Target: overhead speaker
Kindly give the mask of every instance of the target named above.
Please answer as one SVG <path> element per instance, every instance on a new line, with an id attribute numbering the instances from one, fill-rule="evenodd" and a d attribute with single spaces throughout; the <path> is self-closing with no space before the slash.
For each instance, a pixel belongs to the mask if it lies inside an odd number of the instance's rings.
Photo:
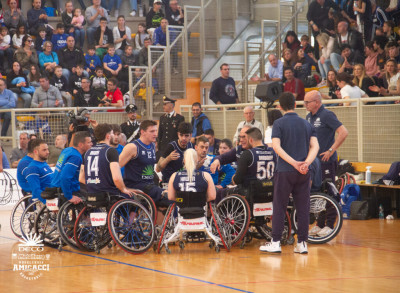
<path id="1" fill-rule="evenodd" d="M 281 82 L 275 81 L 267 81 L 257 85 L 255 93 L 255 96 L 263 102 L 273 103 L 277 100 L 283 91 L 283 87 Z"/>

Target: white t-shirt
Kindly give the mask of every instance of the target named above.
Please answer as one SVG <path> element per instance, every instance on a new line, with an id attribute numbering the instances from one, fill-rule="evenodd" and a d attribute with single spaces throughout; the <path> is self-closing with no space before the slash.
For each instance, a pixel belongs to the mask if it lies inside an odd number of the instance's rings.
<path id="1" fill-rule="evenodd" d="M 12 39 L 14 45 L 20 47 L 22 46 L 22 40 L 24 36 L 24 34 L 22 34 L 18 37 L 17 38 L 17 34 L 14 34 L 13 38 Z"/>
<path id="2" fill-rule="evenodd" d="M 272 128 L 271 126 L 267 126 L 267 128 L 265 132 L 264 141 L 265 144 L 272 143 Z"/>
<path id="3" fill-rule="evenodd" d="M 366 93 L 357 86 L 352 87 L 349 85 L 345 85 L 340 91 L 343 100 L 345 97 L 349 97 L 349 99 L 359 99 Z M 353 106 L 357 106 L 355 105 L 358 103 L 354 102 L 349 105 Z"/>
<path id="4" fill-rule="evenodd" d="M 10 45 L 11 40 L 10 35 L 7 35 L 3 37 L 3 41 L 0 43 L 0 47 L 4 47 Z"/>
<path id="5" fill-rule="evenodd" d="M 395 75 L 391 77 L 388 83 L 388 89 L 393 90 L 397 90 L 397 82 L 400 77 L 400 72 Z"/>

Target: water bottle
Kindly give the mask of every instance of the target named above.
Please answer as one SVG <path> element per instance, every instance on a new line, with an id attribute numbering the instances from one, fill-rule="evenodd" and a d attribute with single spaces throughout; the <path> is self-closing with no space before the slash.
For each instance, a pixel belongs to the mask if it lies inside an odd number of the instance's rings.
<path id="1" fill-rule="evenodd" d="M 379 219 L 384 219 L 384 211 L 382 205 L 383 204 L 380 204 L 379 209 Z"/>
<path id="2" fill-rule="evenodd" d="M 139 6 L 139 17 L 143 17 L 143 7 L 141 3 Z"/>
<path id="3" fill-rule="evenodd" d="M 367 170 L 365 176 L 365 183 L 367 184 L 371 184 L 371 173 L 370 169 L 372 168 L 371 166 L 367 166 L 366 168 Z"/>
<path id="4" fill-rule="evenodd" d="M 359 0 L 355 0 L 354 3 L 354 8 L 358 8 L 358 5 L 357 1 Z M 357 15 L 358 13 L 355 9 L 354 11 L 354 15 Z"/>

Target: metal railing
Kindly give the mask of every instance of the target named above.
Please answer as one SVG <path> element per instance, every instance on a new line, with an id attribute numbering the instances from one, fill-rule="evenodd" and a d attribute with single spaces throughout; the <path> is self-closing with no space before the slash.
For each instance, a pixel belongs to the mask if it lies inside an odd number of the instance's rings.
<path id="1" fill-rule="evenodd" d="M 366 105 L 363 103 L 382 101 L 399 101 L 400 97 L 393 97 L 389 98 L 374 98 L 350 99 L 345 101 L 357 104 L 354 106 L 330 106 L 330 104 L 336 104 L 345 100 L 323 100 L 323 104 L 336 114 L 338 118 L 348 130 L 349 134 L 343 145 L 339 148 L 338 153 L 340 158 L 352 161 L 363 161 L 385 163 L 390 163 L 400 160 L 400 104 L 372 105 Z M 238 123 L 244 119 L 242 107 L 251 106 L 255 107 L 255 119 L 261 121 L 264 126 L 268 126 L 267 111 L 260 107 L 261 103 L 244 103 L 246 104 L 223 105 L 202 105 L 203 111 L 210 120 L 216 137 L 233 139 Z M 192 120 L 191 106 L 181 105 L 181 113 L 187 122 Z M 303 106 L 305 102 L 297 102 L 298 107 L 295 110 L 301 117 L 306 118 L 307 111 Z M 233 107 L 239 110 L 227 110 Z"/>

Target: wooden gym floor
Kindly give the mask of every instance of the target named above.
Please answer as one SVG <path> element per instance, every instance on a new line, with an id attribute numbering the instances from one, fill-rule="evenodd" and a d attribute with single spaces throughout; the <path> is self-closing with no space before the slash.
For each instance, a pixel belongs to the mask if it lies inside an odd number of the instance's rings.
<path id="1" fill-rule="evenodd" d="M 188 244 L 182 252 L 178 246 L 171 246 L 172 253 L 168 256 L 164 249 L 160 255 L 150 251 L 141 255 L 129 255 L 116 247 L 103 249 L 100 254 L 79 252 L 69 248 L 61 252 L 45 246 L 44 251 L 48 258 L 49 270 L 44 272 L 37 280 L 26 280 L 18 271 L 13 271 L 14 253 L 18 251 L 18 242 L 9 229 L 9 212 L 0 211 L 0 292 L 72 292 L 77 293 L 102 292 L 281 292 L 399 292 L 400 282 L 400 221 L 373 220 L 363 221 L 345 221 L 341 233 L 331 243 L 320 245 L 309 245 L 309 255 L 293 254 L 293 246 L 285 246 L 281 255 L 269 255 L 258 251 L 260 240 L 254 240 L 243 249 L 235 248 L 229 253 L 222 250 L 219 254 L 208 248 L 208 243 Z"/>

